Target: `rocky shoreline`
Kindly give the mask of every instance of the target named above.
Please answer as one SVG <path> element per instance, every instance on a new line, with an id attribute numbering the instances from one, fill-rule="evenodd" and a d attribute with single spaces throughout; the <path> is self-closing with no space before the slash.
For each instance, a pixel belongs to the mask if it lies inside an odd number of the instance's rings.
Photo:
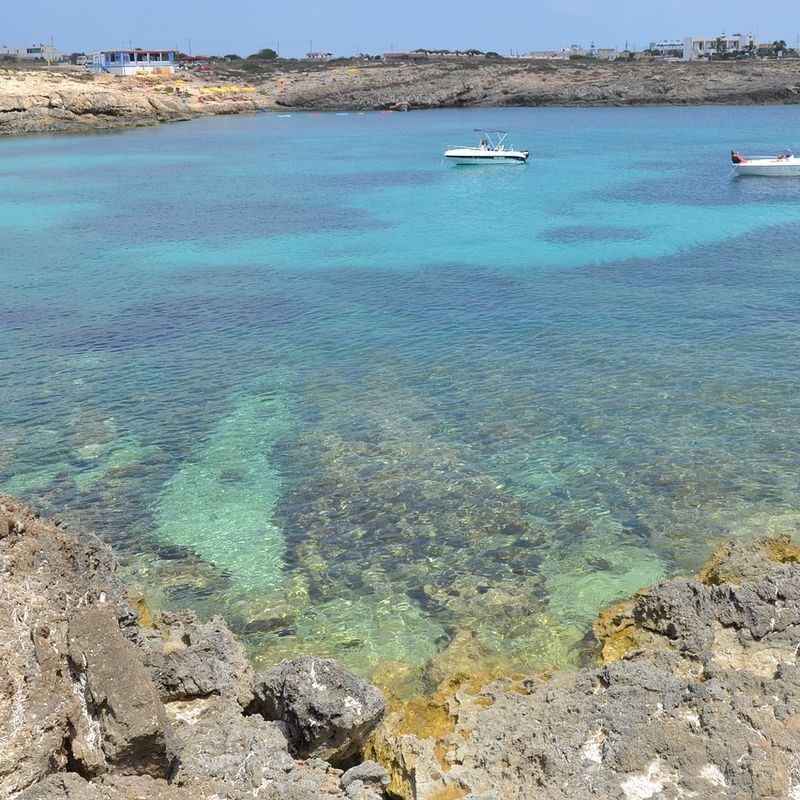
<path id="1" fill-rule="evenodd" d="M 182 73 L 151 80 L 94 75 L 82 71 L 0 69 L 0 134 L 103 130 L 225 114 L 252 113 L 258 111 L 354 111 L 513 106 L 631 106 L 719 104 L 737 105 L 800 102 L 800 61 L 787 60 L 746 62 L 685 63 L 549 62 L 504 60 L 412 64 L 351 61 L 310 67 L 302 62 L 277 62 L 219 65 L 214 73 Z M 248 90 L 237 94 L 237 86 Z"/>
<path id="2" fill-rule="evenodd" d="M 698 578 L 665 580 L 601 614 L 595 626 L 600 665 L 575 672 L 494 677 L 464 674 L 447 678 L 432 695 L 387 705 L 378 690 L 329 660 L 299 656 L 254 675 L 243 649 L 220 616 L 203 623 L 190 611 L 153 616 L 136 592 L 119 582 L 112 552 L 92 534 L 73 531 L 5 495 L 0 495 L 0 634 L 4 672 L 0 703 L 0 796 L 24 800 L 212 800 L 274 799 L 435 800 L 575 799 L 590 796 L 644 800 L 651 797 L 792 798 L 800 796 L 800 670 L 800 550 L 787 535 L 722 546 Z"/>

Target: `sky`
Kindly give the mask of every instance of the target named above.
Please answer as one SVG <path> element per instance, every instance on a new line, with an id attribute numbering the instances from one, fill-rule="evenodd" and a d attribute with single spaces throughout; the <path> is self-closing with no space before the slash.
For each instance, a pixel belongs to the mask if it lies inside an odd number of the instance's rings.
<path id="1" fill-rule="evenodd" d="M 791 48 L 797 45 L 800 34 L 800 7 L 796 0 L 772 0 L 767 5 L 741 0 L 528 0 L 326 0 L 122 0 L 0 0 L 0 46 L 14 47 L 53 42 L 57 49 L 65 53 L 130 47 L 176 49 L 194 54 L 250 54 L 269 47 L 286 57 L 301 57 L 310 49 L 340 56 L 422 48 L 461 50 L 472 48 L 506 54 L 564 48 L 574 43 L 587 46 L 645 49 L 651 41 L 692 36 L 715 37 L 721 33 L 754 33 L 761 41 L 785 40 Z"/>

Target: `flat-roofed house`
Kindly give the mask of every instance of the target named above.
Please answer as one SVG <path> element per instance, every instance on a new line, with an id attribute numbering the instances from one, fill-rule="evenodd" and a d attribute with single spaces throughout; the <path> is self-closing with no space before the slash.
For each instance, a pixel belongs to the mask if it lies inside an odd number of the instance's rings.
<path id="1" fill-rule="evenodd" d="M 175 50 L 154 50 L 136 49 L 134 50 L 104 50 L 93 53 L 90 67 L 93 71 L 106 72 L 113 75 L 122 76 L 135 75 L 141 73 L 173 73 L 175 69 Z"/>
<path id="2" fill-rule="evenodd" d="M 0 57 L 5 56 L 21 60 L 44 60 L 50 62 L 55 62 L 63 59 L 64 55 L 58 51 L 50 44 L 39 44 L 26 47 L 10 47 L 4 46 L 0 47 Z"/>
<path id="3" fill-rule="evenodd" d="M 684 37 L 683 60 L 692 60 L 727 53 L 738 54 L 747 53 L 757 46 L 757 38 L 750 34 L 744 35 L 738 33 L 731 35 L 722 34 L 717 37 Z"/>

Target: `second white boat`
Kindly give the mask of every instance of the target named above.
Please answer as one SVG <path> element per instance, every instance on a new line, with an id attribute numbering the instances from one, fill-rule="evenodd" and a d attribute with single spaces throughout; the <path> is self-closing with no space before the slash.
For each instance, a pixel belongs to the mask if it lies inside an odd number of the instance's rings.
<path id="1" fill-rule="evenodd" d="M 737 151 L 731 151 L 731 157 L 734 173 L 740 176 L 758 176 L 775 177 L 784 176 L 789 177 L 800 176 L 800 158 L 796 157 L 790 150 L 784 150 L 780 155 L 773 157 L 760 156 L 748 157 L 741 156 Z"/>

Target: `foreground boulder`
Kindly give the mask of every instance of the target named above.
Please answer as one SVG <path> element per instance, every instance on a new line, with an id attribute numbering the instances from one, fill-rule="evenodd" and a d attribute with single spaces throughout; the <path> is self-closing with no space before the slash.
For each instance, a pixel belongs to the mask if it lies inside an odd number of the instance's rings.
<path id="1" fill-rule="evenodd" d="M 279 665 L 256 676 L 253 683 L 254 700 L 251 710 L 270 720 L 279 720 L 285 723 L 291 744 L 296 754 L 302 757 L 315 756 L 334 763 L 342 761 L 360 749 L 367 737 L 386 713 L 385 701 L 379 690 L 355 676 L 333 660 L 302 656 L 297 658 L 282 661 Z"/>
<path id="2" fill-rule="evenodd" d="M 133 647 L 121 632 L 132 627 L 136 618 L 124 599 L 124 589 L 115 576 L 116 563 L 107 547 L 92 535 L 74 536 L 54 523 L 40 520 L 33 510 L 0 494 L 0 731 L 0 797 L 8 797 L 52 773 L 73 767 L 92 777 L 112 770 L 161 777 L 168 776 L 175 754 L 168 721 Z"/>
<path id="3" fill-rule="evenodd" d="M 115 769 L 121 774 L 145 774 L 166 779 L 170 776 L 177 754 L 177 743 L 163 706 L 144 666 L 139 660 L 134 646 L 122 636 L 115 611 L 106 603 L 78 607 L 69 616 L 69 660 L 71 673 L 83 692 L 81 699 L 85 735 L 75 735 L 71 742 L 72 758 L 83 767 L 88 775 Z M 97 752 L 92 744 L 99 746 L 101 752 Z"/>

